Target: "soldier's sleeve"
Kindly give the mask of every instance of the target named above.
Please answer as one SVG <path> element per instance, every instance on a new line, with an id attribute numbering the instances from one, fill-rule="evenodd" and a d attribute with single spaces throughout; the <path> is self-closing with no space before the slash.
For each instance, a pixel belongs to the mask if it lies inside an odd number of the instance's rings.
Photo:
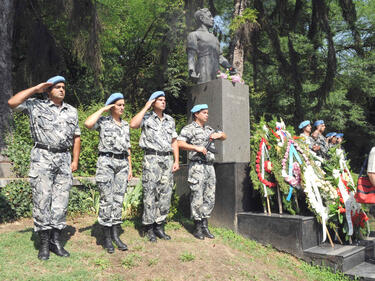
<path id="1" fill-rule="evenodd" d="M 150 116 L 150 112 L 147 112 L 144 116 L 141 122 L 140 127 L 141 128 L 143 128 L 145 122 Z"/>
<path id="2" fill-rule="evenodd" d="M 33 107 L 34 107 L 37 102 L 38 101 L 34 98 L 30 98 L 26 100 L 21 104 L 12 110 L 14 110 L 16 112 L 23 112 L 27 114 L 31 112 Z"/>
<path id="3" fill-rule="evenodd" d="M 81 133 L 79 125 L 78 116 L 77 110 L 75 110 L 76 118 L 76 126 L 74 132 L 74 136 L 80 136 L 81 134 Z"/>
<path id="4" fill-rule="evenodd" d="M 173 123 L 172 129 L 173 129 L 172 135 L 172 139 L 173 139 L 178 137 L 178 135 L 176 131 L 175 125 L 175 121 L 176 120 L 172 119 Z"/>
<path id="5" fill-rule="evenodd" d="M 181 131 L 179 137 L 178 135 L 177 140 L 184 141 L 188 143 L 189 143 L 189 142 L 191 138 L 191 134 L 190 136 L 189 131 L 187 127 L 185 126 Z"/>
<path id="6" fill-rule="evenodd" d="M 130 134 L 130 130 L 128 125 L 126 131 L 126 137 L 125 135 L 126 141 L 128 144 L 128 148 L 131 148 Z"/>
<path id="7" fill-rule="evenodd" d="M 103 116 L 100 116 L 96 123 L 94 124 L 93 129 L 98 130 L 96 129 L 100 128 L 101 125 L 103 121 Z"/>

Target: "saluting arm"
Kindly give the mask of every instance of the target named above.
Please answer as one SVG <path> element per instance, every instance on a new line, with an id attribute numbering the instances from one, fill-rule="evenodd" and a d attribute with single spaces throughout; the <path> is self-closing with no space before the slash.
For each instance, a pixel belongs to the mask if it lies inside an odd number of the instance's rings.
<path id="1" fill-rule="evenodd" d="M 49 87 L 53 85 L 53 83 L 49 82 L 45 82 L 19 92 L 12 97 L 8 100 L 8 104 L 12 109 L 15 108 L 21 104 L 26 100 L 33 95 L 37 93 L 42 93 L 46 91 Z"/>
<path id="2" fill-rule="evenodd" d="M 108 111 L 114 106 L 115 106 L 114 104 L 110 104 L 110 105 L 104 107 L 100 109 L 91 115 L 87 118 L 84 124 L 86 128 L 90 129 L 93 128 L 96 123 L 100 117 L 104 112 Z"/>
<path id="3" fill-rule="evenodd" d="M 142 110 L 135 115 L 131 120 L 129 124 L 130 126 L 130 128 L 135 129 L 139 128 L 142 122 L 143 118 L 146 113 L 150 108 L 155 100 L 155 99 L 148 101 L 142 109 Z"/>

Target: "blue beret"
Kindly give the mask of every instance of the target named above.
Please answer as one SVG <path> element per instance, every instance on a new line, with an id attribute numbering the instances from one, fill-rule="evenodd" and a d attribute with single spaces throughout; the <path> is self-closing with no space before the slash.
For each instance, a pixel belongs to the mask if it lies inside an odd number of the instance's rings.
<path id="1" fill-rule="evenodd" d="M 191 110 L 192 113 L 195 113 L 200 111 L 204 109 L 208 109 L 208 105 L 206 104 L 197 104 L 199 105 L 195 105 Z"/>
<path id="2" fill-rule="evenodd" d="M 329 137 L 337 136 L 336 135 L 336 133 L 334 132 L 330 132 L 326 134 L 327 139 Z"/>
<path id="3" fill-rule="evenodd" d="M 323 120 L 317 120 L 316 122 L 315 120 L 314 126 L 316 127 L 325 123 L 324 122 Z"/>
<path id="4" fill-rule="evenodd" d="M 124 99 L 124 97 L 122 93 L 114 93 L 112 94 L 111 94 L 109 98 L 107 100 L 105 104 L 105 105 L 109 105 L 114 103 L 115 102 L 120 99 Z"/>
<path id="5" fill-rule="evenodd" d="M 341 138 L 345 135 L 342 133 L 337 133 L 336 136 L 337 138 Z"/>
<path id="6" fill-rule="evenodd" d="M 61 82 L 65 83 L 65 78 L 61 76 L 55 76 L 50 78 L 46 81 L 49 83 L 53 83 L 53 85 L 54 85 Z"/>
<path id="7" fill-rule="evenodd" d="M 301 122 L 298 127 L 300 129 L 302 129 L 311 123 L 310 122 L 309 120 L 304 120 L 306 121 Z"/>
<path id="8" fill-rule="evenodd" d="M 157 98 L 161 96 L 165 96 L 165 93 L 162 91 L 157 91 L 153 93 L 150 97 L 148 101 L 150 101 Z"/>

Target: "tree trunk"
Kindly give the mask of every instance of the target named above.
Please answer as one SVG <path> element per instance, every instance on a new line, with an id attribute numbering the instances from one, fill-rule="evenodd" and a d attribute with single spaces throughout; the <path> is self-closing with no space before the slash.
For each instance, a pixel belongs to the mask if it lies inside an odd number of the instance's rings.
<path id="1" fill-rule="evenodd" d="M 9 120 L 11 115 L 11 111 L 7 104 L 8 99 L 12 96 L 12 86 L 11 73 L 12 67 L 11 54 L 12 42 L 13 24 L 14 0 L 3 0 L 0 5 L 0 82 L 0 134 L 1 132 L 0 141 L 0 153 L 5 147 L 4 138 L 4 134 L 9 128 Z"/>
<path id="2" fill-rule="evenodd" d="M 244 57 L 244 46 L 242 36 L 243 38 L 243 32 L 241 32 L 241 26 L 240 29 L 236 32 L 234 40 L 233 59 L 233 64 L 232 64 L 237 70 L 238 74 L 242 77 L 243 73 Z M 243 15 L 243 12 L 245 8 L 246 1 L 242 0 L 235 0 L 234 17 L 241 16 Z"/>

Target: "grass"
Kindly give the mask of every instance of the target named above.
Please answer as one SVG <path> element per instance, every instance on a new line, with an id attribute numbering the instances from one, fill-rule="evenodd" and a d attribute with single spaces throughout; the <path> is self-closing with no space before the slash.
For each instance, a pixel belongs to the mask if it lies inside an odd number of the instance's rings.
<path id="1" fill-rule="evenodd" d="M 333 273 L 330 269 L 316 266 L 312 266 L 285 253 L 281 253 L 269 246 L 265 246 L 236 234 L 230 230 L 222 228 L 209 228 L 216 236 L 215 240 L 206 239 L 202 241 L 196 239 L 184 228 L 192 225 L 191 221 L 176 222 L 168 223 L 166 228 L 172 237 L 171 241 L 162 241 L 152 244 L 139 235 L 133 222 L 127 222 L 123 224 L 124 232 L 122 236 L 129 246 L 129 251 L 124 252 L 118 251 L 111 255 L 107 254 L 101 246 L 96 244 L 96 235 L 102 235 L 101 231 L 88 225 L 86 218 L 83 226 L 74 226 L 75 232 L 66 245 L 66 249 L 71 253 L 71 258 L 60 258 L 52 253 L 49 261 L 40 261 L 36 258 L 39 239 L 33 232 L 31 228 L 0 234 L 0 280 L 170 280 L 219 280 L 308 280 L 327 281 L 350 280 L 341 273 Z M 179 274 L 184 274 L 182 278 Z"/>
<path id="2" fill-rule="evenodd" d="M 187 262 L 195 260 L 195 255 L 189 252 L 186 251 L 184 252 L 180 255 L 179 260 L 183 262 Z"/>
<path id="3" fill-rule="evenodd" d="M 137 254 L 134 253 L 129 255 L 122 260 L 122 265 L 127 269 L 135 267 L 139 265 L 140 261 L 142 261 L 142 257 L 138 254 Z"/>

